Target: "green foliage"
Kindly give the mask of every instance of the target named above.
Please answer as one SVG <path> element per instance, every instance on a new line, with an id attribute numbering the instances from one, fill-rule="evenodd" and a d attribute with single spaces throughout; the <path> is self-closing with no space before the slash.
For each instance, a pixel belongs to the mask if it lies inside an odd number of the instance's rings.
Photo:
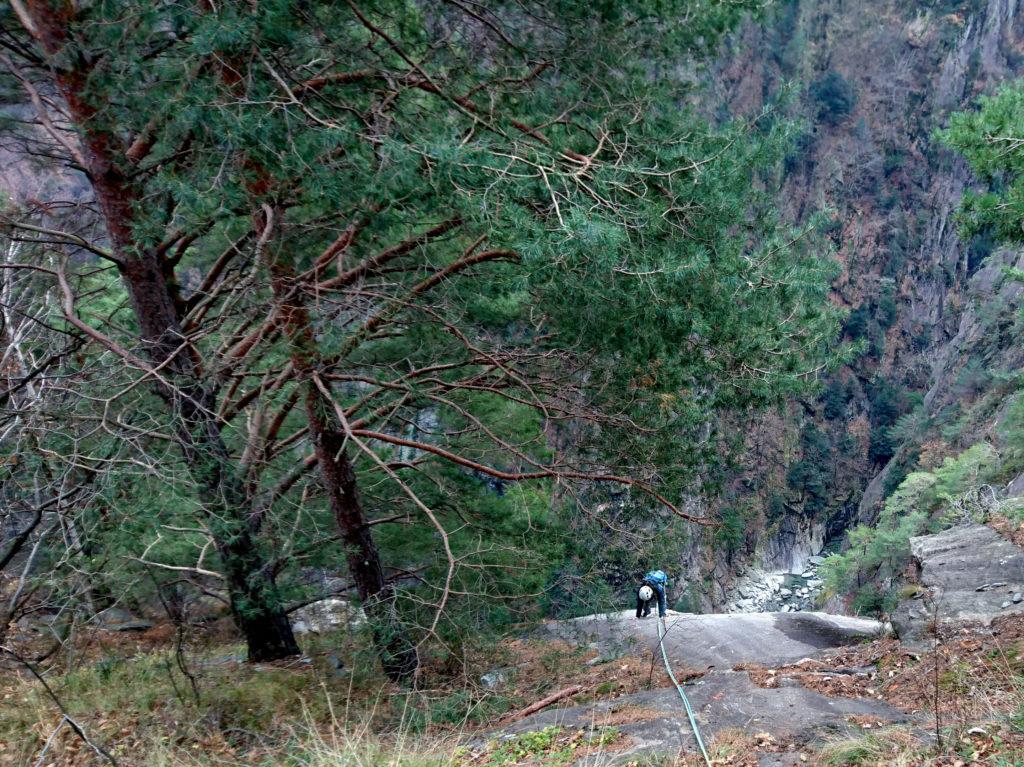
<path id="1" fill-rule="evenodd" d="M 870 419 L 872 428 L 870 433 L 869 458 L 877 464 L 883 464 L 893 457 L 897 446 L 891 430 L 903 415 L 912 409 L 920 397 L 904 388 L 881 376 L 876 376 L 868 388 L 868 395 L 870 406 Z"/>
<path id="2" fill-rule="evenodd" d="M 967 262 L 968 274 L 973 274 L 996 248 L 998 244 L 991 229 L 986 227 L 978 231 L 972 236 L 967 244 Z"/>
<path id="3" fill-rule="evenodd" d="M 937 134 L 941 141 L 964 156 L 977 176 L 988 189 L 966 192 L 961 203 L 960 217 L 963 233 L 970 238 L 968 245 L 968 264 L 970 272 L 976 269 L 999 242 L 1018 243 L 1024 241 L 1024 230 L 1020 224 L 1024 219 L 1024 143 L 1020 138 L 1024 129 L 1024 83 L 1016 81 L 1002 86 L 996 94 L 980 97 L 978 111 L 960 112 L 951 116 L 948 127 Z"/>
<path id="4" fill-rule="evenodd" d="M 897 308 L 893 285 L 887 284 L 883 289 L 881 294 L 877 299 L 875 311 L 875 319 L 883 329 L 889 329 L 895 322 L 897 315 Z"/>
<path id="5" fill-rule="evenodd" d="M 886 147 L 883 165 L 883 173 L 887 177 L 899 171 L 904 165 L 906 161 L 906 152 L 901 148 L 894 148 Z"/>
<path id="6" fill-rule="evenodd" d="M 1024 470 L 1024 393 L 1019 392 L 1011 399 L 1000 429 L 1000 435 L 1005 445 L 1003 452 L 1004 458 L 1010 471 L 1019 471 Z"/>
<path id="7" fill-rule="evenodd" d="M 448 728 L 456 728 L 484 724 L 498 719 L 513 708 L 513 701 L 508 697 L 499 693 L 489 693 L 480 690 L 463 689 L 438 696 L 423 696 L 405 715 L 404 726 L 411 732 L 425 732 L 432 724 Z"/>
<path id="8" fill-rule="evenodd" d="M 812 422 L 808 422 L 803 428 L 800 438 L 801 458 L 789 467 L 787 474 L 787 485 L 794 491 L 800 493 L 804 512 L 812 516 L 818 514 L 826 508 L 829 502 L 828 491 L 830 484 L 829 478 L 832 470 L 832 451 L 827 435 Z"/>
<path id="9" fill-rule="evenodd" d="M 909 539 L 943 523 L 941 513 L 960 497 L 997 476 L 1002 468 L 1001 456 L 989 443 L 978 443 L 954 458 L 946 458 L 940 466 L 931 471 L 911 472 L 887 499 L 877 522 L 873 525 L 860 525 L 849 532 L 847 549 L 843 554 L 829 557 L 823 563 L 821 571 L 828 588 L 834 593 L 854 593 L 854 605 L 866 611 L 879 612 L 892 608 L 894 595 L 880 584 L 887 583 L 901 572 L 909 560 Z"/>
<path id="10" fill-rule="evenodd" d="M 786 508 L 785 499 L 782 493 L 774 490 L 769 496 L 766 506 L 766 515 L 770 521 L 779 520 L 786 512 Z"/>
<path id="11" fill-rule="evenodd" d="M 554 767 L 567 764 L 573 760 L 575 748 L 561 744 L 560 739 L 564 731 L 562 727 L 550 726 L 541 730 L 524 733 L 500 745 L 487 755 L 487 761 L 482 763 L 486 767 L 504 767 L 521 763 L 526 760 L 541 767 Z M 599 738 L 600 743 L 613 742 L 617 733 L 609 727 L 607 733 L 602 732 Z"/>
<path id="12" fill-rule="evenodd" d="M 910 436 L 905 442 L 897 432 L 897 428 L 890 429 L 891 439 L 903 443 L 901 449 L 897 451 L 888 465 L 882 491 L 885 497 L 890 496 L 916 467 L 921 453 Z"/>
<path id="13" fill-rule="evenodd" d="M 125 162 L 125 255 L 166 254 L 161 269 L 180 324 L 188 324 L 189 385 L 202 390 L 224 448 L 182 456 L 180 415 L 100 346 L 86 348 L 83 367 L 95 371 L 67 424 L 99 422 L 116 433 L 63 433 L 52 439 L 87 451 L 84 467 L 115 466 L 97 478 L 97 499 L 81 510 L 83 571 L 129 601 L 152 597 L 147 560 L 176 568 L 223 569 L 222 551 L 251 520 L 254 545 L 288 601 L 310 597 L 351 555 L 338 540 L 335 513 L 310 462 L 309 375 L 291 375 L 306 355 L 329 402 L 322 409 L 349 421 L 344 445 L 385 571 L 397 579 L 401 616 L 455 656 L 467 638 L 501 632 L 548 611 L 561 615 L 611 603 L 651 551 L 607 530 L 626 528 L 665 547 L 683 528 L 651 494 L 680 499 L 698 477 L 711 489 L 730 450 L 717 425 L 808 391 L 818 370 L 838 362 L 838 313 L 827 298 L 836 267 L 829 259 L 823 219 L 796 229 L 781 222 L 773 199 L 799 128 L 773 103 L 751 118 L 711 125 L 678 61 L 700 61 L 756 2 L 502 2 L 488 5 L 484 23 L 458 3 L 435 8 L 403 1 L 216 3 L 206 9 L 135 1 L 77 5 L 67 59 L 104 62 L 81 71 L 83 96 L 95 109 L 84 130 Z M 126 300 L 122 271 L 98 271 L 85 260 L 68 264 L 81 316 L 124 348 L 138 349 L 147 306 Z M 283 296 L 270 288 L 288 262 L 310 322 L 297 342 L 278 313 Z M 227 521 L 210 507 L 221 495 L 195 478 L 236 479 L 235 518 Z M 726 513 L 722 543 L 736 548 L 745 529 L 742 511 Z M 141 136 L 149 154 L 129 171 L 127 145 Z M 818 95 L 833 113 L 843 107 L 827 81 Z M 651 485 L 612 483 L 607 476 L 650 479 Z M 797 484 L 812 497 L 818 486 L 809 474 Z M 10 34 L 33 45 L 9 13 Z M 272 210 L 274 227 L 253 223 Z"/>
<path id="14" fill-rule="evenodd" d="M 897 306 L 892 282 L 888 279 L 883 282 L 881 291 L 876 295 L 870 297 L 850 312 L 844 324 L 843 332 L 853 340 L 863 339 L 867 342 L 864 348 L 865 352 L 876 358 L 883 354 L 885 345 L 885 331 L 893 325 L 897 317 Z"/>
<path id="15" fill-rule="evenodd" d="M 846 414 L 848 404 L 851 398 L 851 392 L 839 376 L 830 379 L 822 395 L 823 415 L 827 420 L 834 421 L 843 419 Z"/>
<path id="16" fill-rule="evenodd" d="M 852 84 L 842 75 L 834 70 L 830 70 L 812 83 L 809 89 L 809 93 L 816 105 L 818 119 L 830 125 L 838 125 L 854 108 L 856 101 L 856 95 Z"/>
<path id="17" fill-rule="evenodd" d="M 186 740 L 216 737 L 235 731 L 259 731 L 268 739 L 286 739 L 291 733 L 297 711 L 304 711 L 311 720 L 322 720 L 330 714 L 329 696 L 340 698 L 355 687 L 350 679 L 326 677 L 320 685 L 310 685 L 310 678 L 293 670 L 270 667 L 254 669 L 237 662 L 245 650 L 236 644 L 218 647 L 218 656 L 184 656 L 193 673 L 199 676 L 200 703 L 192 697 L 188 679 L 182 674 L 171 651 L 140 654 L 130 658 L 110 656 L 51 679 L 72 716 L 133 722 L 134 743 L 149 737 L 167 740 L 167 721 L 183 723 L 180 732 Z M 10 746 L 41 748 L 45 740 L 38 722 L 52 719 L 52 701 L 33 680 L 25 679 L 19 706 L 0 706 L 0 741 Z"/>
<path id="18" fill-rule="evenodd" d="M 741 549 L 751 533 L 751 523 L 756 517 L 753 502 L 739 500 L 731 503 L 720 513 L 719 526 L 715 529 L 714 538 L 716 548 L 725 551 L 729 556 Z"/>
<path id="19" fill-rule="evenodd" d="M 863 303 L 850 312 L 844 324 L 844 332 L 853 339 L 857 339 L 865 336 L 867 332 L 871 318 L 871 310 L 869 304 Z"/>

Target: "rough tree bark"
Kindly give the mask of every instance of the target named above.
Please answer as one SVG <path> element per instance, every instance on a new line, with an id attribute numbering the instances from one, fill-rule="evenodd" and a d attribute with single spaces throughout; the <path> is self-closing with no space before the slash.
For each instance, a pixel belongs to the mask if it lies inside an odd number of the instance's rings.
<path id="1" fill-rule="evenodd" d="M 384 670 L 391 680 L 404 681 L 414 674 L 418 665 L 416 650 L 397 616 L 394 587 L 385 580 L 379 551 L 374 541 L 359 495 L 356 474 L 346 450 L 346 435 L 332 404 L 317 386 L 314 377 L 321 362 L 309 314 L 302 297 L 301 286 L 297 285 L 294 265 L 282 248 L 278 248 L 270 262 L 272 287 L 289 347 L 293 367 L 302 387 L 310 437 L 313 444 L 320 477 L 344 544 L 348 569 L 372 626 L 375 643 Z M 258 230 L 270 225 L 264 213 L 258 220 Z"/>
<path id="2" fill-rule="evenodd" d="M 208 525 L 221 558 L 235 620 L 245 637 L 250 661 L 267 661 L 300 653 L 268 563 L 258 549 L 244 512 L 247 502 L 244 484 L 237 476 L 217 422 L 213 387 L 204 380 L 201 365 L 182 332 L 174 275 L 164 270 L 160 252 L 137 245 L 132 234 L 133 206 L 139 203 L 139 192 L 128 173 L 132 165 L 119 137 L 104 127 L 101 113 L 89 100 L 86 87 L 91 65 L 82 52 L 69 45 L 69 27 L 75 15 L 72 3 L 47 0 L 15 0 L 11 3 L 21 22 L 49 60 L 54 84 L 67 104 L 69 118 L 80 133 L 81 148 L 70 147 L 90 182 L 112 243 L 112 251 L 133 306 L 148 357 L 164 377 L 155 383 L 173 418 L 177 440 L 199 489 Z"/>

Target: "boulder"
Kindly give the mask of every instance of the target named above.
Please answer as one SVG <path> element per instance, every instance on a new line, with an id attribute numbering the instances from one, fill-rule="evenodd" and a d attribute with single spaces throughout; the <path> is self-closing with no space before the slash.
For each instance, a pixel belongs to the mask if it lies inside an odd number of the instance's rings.
<path id="1" fill-rule="evenodd" d="M 366 618 L 361 608 L 353 607 L 348 600 L 337 598 L 327 598 L 310 604 L 296 610 L 292 616 L 292 623 L 293 631 L 297 634 L 314 633 L 319 634 L 345 627 L 356 628 L 365 623 Z"/>
<path id="2" fill-rule="evenodd" d="M 215 620 L 230 615 L 230 605 L 226 599 L 221 599 L 205 594 L 199 594 L 187 600 L 185 607 L 187 620 L 201 623 Z"/>
<path id="3" fill-rule="evenodd" d="M 1024 496 L 1024 472 L 1016 477 L 1013 481 L 1010 482 L 1007 488 L 1007 497 L 1017 497 Z"/>
<path id="4" fill-rule="evenodd" d="M 504 687 L 507 683 L 509 669 L 496 669 L 484 674 L 480 678 L 481 683 L 487 690 L 495 690 Z"/>
<path id="5" fill-rule="evenodd" d="M 990 623 L 993 618 L 1008 612 L 1024 612 L 1024 604 L 1011 601 L 1007 598 L 1024 592 L 1024 549 L 1012 543 L 990 527 L 980 524 L 964 524 L 936 534 L 911 538 L 910 546 L 926 595 L 924 607 L 912 598 L 902 601 L 892 615 L 893 626 L 901 638 L 911 640 L 918 638 L 936 614 L 940 623 L 951 624 L 967 622 Z"/>
<path id="6" fill-rule="evenodd" d="M 102 630 L 114 632 L 144 631 L 154 627 L 152 622 L 134 615 L 120 608 L 111 607 L 97 613 L 95 617 L 97 624 Z"/>

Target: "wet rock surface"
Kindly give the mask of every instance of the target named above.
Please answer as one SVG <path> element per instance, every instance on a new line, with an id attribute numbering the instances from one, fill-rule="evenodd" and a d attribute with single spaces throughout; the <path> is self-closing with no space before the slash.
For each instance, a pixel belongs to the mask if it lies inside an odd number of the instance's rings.
<path id="1" fill-rule="evenodd" d="M 910 598 L 902 601 L 892 615 L 893 626 L 902 640 L 918 640 L 935 618 L 946 624 L 969 622 L 989 623 L 998 616 L 1024 611 L 1024 599 L 1017 599 L 1024 591 L 1024 549 L 1014 544 L 987 525 L 967 523 L 936 534 L 911 538 L 910 544 L 921 590 Z"/>
<path id="2" fill-rule="evenodd" d="M 782 572 L 766 572 L 752 569 L 735 582 L 725 606 L 726 613 L 784 612 L 798 612 L 815 609 L 825 582 L 819 576 L 819 566 L 826 560 L 824 555 L 812 555 L 802 561 L 794 571 Z"/>

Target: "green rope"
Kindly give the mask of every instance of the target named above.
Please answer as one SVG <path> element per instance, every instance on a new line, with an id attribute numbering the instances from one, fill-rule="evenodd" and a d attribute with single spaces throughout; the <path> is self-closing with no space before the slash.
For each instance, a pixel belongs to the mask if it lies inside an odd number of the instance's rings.
<path id="1" fill-rule="evenodd" d="M 691 727 L 706 764 L 711 767 L 711 761 L 702 739 L 694 712 L 681 686 L 675 677 L 668 659 L 664 644 L 664 638 L 666 631 L 664 624 L 664 618 L 659 616 L 658 623 L 659 642 L 665 668 L 685 706 Z"/>

